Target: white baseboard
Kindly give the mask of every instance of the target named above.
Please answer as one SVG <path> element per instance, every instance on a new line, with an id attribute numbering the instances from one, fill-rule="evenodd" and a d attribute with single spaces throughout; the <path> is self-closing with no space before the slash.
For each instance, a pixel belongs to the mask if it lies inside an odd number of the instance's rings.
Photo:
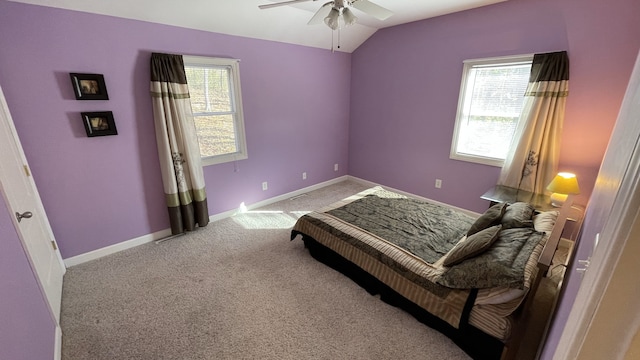
<path id="1" fill-rule="evenodd" d="M 166 229 L 160 231 L 138 237 L 82 254 L 64 259 L 64 263 L 67 268 L 100 258 L 109 255 L 141 245 L 171 236 L 171 229 Z M 343 176 L 317 184 L 285 194 L 271 198 L 246 206 L 247 211 L 264 206 L 312 191 L 350 179 L 356 181 L 367 183 L 366 181 L 348 176 Z M 210 216 L 210 221 L 215 222 L 230 217 L 239 212 L 237 209 L 232 210 Z"/>
<path id="2" fill-rule="evenodd" d="M 337 178 L 320 183 L 307 187 L 301 189 L 268 199 L 246 206 L 246 210 L 250 210 L 268 205 L 277 202 L 284 200 L 315 190 L 320 189 L 324 187 L 342 182 L 347 180 L 351 180 L 358 181 L 357 179 L 346 175 Z M 217 219 L 218 215 L 211 216 L 211 219 L 219 220 L 236 214 L 239 210 L 233 210 L 222 214 L 223 216 Z"/>
<path id="3" fill-rule="evenodd" d="M 166 229 L 154 233 L 141 236 L 136 238 L 98 249 L 82 254 L 64 259 L 64 263 L 66 267 L 74 266 L 109 255 L 147 243 L 164 238 L 171 235 L 171 229 Z"/>
<path id="4" fill-rule="evenodd" d="M 62 331 L 60 325 L 57 325 L 55 330 L 55 334 L 54 355 L 54 360 L 61 360 L 62 358 Z"/>

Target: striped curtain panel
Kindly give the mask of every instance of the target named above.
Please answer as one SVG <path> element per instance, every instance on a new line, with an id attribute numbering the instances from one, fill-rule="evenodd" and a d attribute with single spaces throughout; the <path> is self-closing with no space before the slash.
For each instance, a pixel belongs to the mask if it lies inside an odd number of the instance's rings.
<path id="1" fill-rule="evenodd" d="M 172 234 L 178 234 L 196 229 L 196 225 L 202 227 L 208 224 L 209 218 L 204 179 L 198 142 L 195 125 L 192 113 L 182 55 L 177 55 L 153 53 L 151 59 L 151 91 L 157 144 L 166 199 L 170 219 Z"/>
<path id="2" fill-rule="evenodd" d="M 521 115 L 520 120 L 513 139 L 510 152 L 506 158 L 497 184 L 537 193 L 545 193 L 546 187 L 553 179 L 557 172 L 559 158 L 560 144 L 566 101 L 568 95 L 569 63 L 567 51 L 534 55 L 529 83 L 525 95 L 525 102 Z"/>

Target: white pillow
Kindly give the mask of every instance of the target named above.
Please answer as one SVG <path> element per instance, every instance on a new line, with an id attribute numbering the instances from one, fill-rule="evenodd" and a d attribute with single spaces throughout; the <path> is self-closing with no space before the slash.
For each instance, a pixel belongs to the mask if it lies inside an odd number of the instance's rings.
<path id="1" fill-rule="evenodd" d="M 541 213 L 534 215 L 533 219 L 534 229 L 539 232 L 545 232 L 548 236 L 551 232 L 554 226 L 559 213 L 558 211 L 553 210 L 551 211 L 541 212 Z"/>

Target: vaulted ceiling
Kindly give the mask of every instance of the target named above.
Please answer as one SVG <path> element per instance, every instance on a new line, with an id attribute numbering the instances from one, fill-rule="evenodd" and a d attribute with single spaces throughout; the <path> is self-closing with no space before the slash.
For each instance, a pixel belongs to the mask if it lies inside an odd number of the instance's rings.
<path id="1" fill-rule="evenodd" d="M 328 49 L 338 43 L 338 31 L 333 31 L 323 23 L 315 25 L 306 25 L 318 9 L 329 0 L 309 0 L 295 4 L 260 10 L 257 6 L 281 1 L 276 0 L 109 0 L 9 0 L 12 1 L 126 18 L 220 33 Z M 508 0 L 369 0 L 393 12 L 392 16 L 383 21 L 379 20 L 356 9 L 352 11 L 358 19 L 356 24 L 341 29 L 339 38 L 340 46 L 339 51 L 352 52 L 379 29 L 505 1 Z"/>

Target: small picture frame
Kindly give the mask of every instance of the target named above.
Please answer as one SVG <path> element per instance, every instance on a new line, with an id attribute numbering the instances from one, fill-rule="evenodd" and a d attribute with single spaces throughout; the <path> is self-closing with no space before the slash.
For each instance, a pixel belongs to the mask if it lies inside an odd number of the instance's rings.
<path id="1" fill-rule="evenodd" d="M 117 135 L 117 131 L 114 120 L 113 113 L 110 111 L 105 111 L 101 112 L 83 112 L 81 113 L 83 121 L 87 136 L 90 137 L 112 135 Z"/>
<path id="2" fill-rule="evenodd" d="M 70 73 L 70 76 L 76 100 L 109 100 L 103 74 L 92 74 Z"/>

